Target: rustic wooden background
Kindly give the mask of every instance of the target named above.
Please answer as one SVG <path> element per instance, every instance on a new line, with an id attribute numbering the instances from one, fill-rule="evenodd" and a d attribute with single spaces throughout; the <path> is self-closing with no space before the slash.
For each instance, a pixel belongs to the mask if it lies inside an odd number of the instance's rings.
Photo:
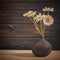
<path id="1" fill-rule="evenodd" d="M 0 3 L 0 49 L 31 49 L 32 46 L 35 42 L 40 40 L 41 39 L 39 35 L 37 33 L 34 27 L 34 26 L 31 21 L 27 18 L 22 16 L 22 14 L 28 11 L 28 10 L 32 10 L 40 12 L 42 12 L 41 9 L 46 6 L 50 7 L 54 7 L 55 12 L 51 13 L 51 14 L 54 18 L 55 21 L 54 24 L 46 29 L 45 38 L 47 40 L 52 44 L 54 50 L 59 50 L 60 48 L 59 44 L 60 46 L 60 16 L 59 18 L 60 14 L 59 1 L 57 4 L 56 1 L 47 1 L 33 2 L 20 2 L 22 1 L 15 3 L 17 2 L 7 2 L 8 1 L 6 0 L 6 2 L 1 2 Z"/>

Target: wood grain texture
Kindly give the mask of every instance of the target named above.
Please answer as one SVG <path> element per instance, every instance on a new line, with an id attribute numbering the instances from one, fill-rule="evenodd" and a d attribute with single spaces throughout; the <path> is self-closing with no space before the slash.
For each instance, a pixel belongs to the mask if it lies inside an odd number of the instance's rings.
<path id="1" fill-rule="evenodd" d="M 34 55 L 31 50 L 25 50 L 25 53 L 23 49 L 21 54 L 21 50 L 2 50 L 4 51 L 0 51 L 1 54 L 0 57 L 1 60 L 60 60 L 60 51 L 56 50 L 58 51 L 53 50 L 50 55 L 49 55 L 45 57 L 38 57 L 34 56 Z M 23 52 L 24 52 L 24 53 L 23 54 Z M 3 59 L 3 57 L 4 57 L 4 58 Z"/>
<path id="2" fill-rule="evenodd" d="M 0 1 L 1 2 L 7 2 L 12 3 L 10 2 L 15 2 L 20 3 L 18 2 L 22 3 L 20 2 L 26 2 L 24 3 L 29 2 L 42 2 L 42 0 L 19 0 L 15 1 L 17 0 L 7 0 L 9 1 L 5 0 L 7 1 L 4 0 Z M 43 0 L 44 1 L 51 1 L 49 0 Z M 54 0 L 52 0 L 52 1 L 53 1 Z"/>
<path id="3" fill-rule="evenodd" d="M 56 10 L 56 8 L 57 8 L 54 3 L 50 2 L 45 2 L 47 3 L 44 2 L 40 3 L 42 2 L 38 3 L 0 3 L 0 19 L 1 21 L 0 22 L 3 23 L 31 23 L 31 22 L 28 18 L 24 17 L 23 18 L 23 13 L 27 12 L 28 10 L 32 10 L 40 12 L 43 12 L 40 10 L 44 7 L 46 6 L 44 5 L 48 6 L 46 5 L 50 6 L 54 6 Z M 55 11 L 55 13 L 51 13 L 54 18 L 56 19 L 57 18 L 58 19 L 58 15 L 57 12 L 59 11 Z M 54 23 L 59 23 L 57 19 L 56 21 L 55 19 L 56 22 Z M 50 4 L 52 5 L 49 5 Z M 56 16 L 55 17 L 55 15 L 56 15 Z"/>
<path id="4" fill-rule="evenodd" d="M 0 48 L 3 49 L 31 49 L 32 44 L 37 41 L 40 41 L 38 40 L 42 38 L 37 34 L 37 32 L 34 27 L 34 26 L 30 20 L 28 18 L 24 17 L 23 18 L 23 13 L 27 12 L 29 10 L 39 11 L 36 13 L 42 12 L 41 9 L 46 6 L 48 6 L 52 7 L 52 5 L 55 9 L 55 12 L 54 13 L 50 13 L 54 18 L 54 24 L 52 26 L 48 27 L 47 28 L 45 34 L 45 39 L 49 41 L 50 41 L 53 46 L 53 49 L 60 49 L 59 44 L 60 46 L 60 40 L 59 42 L 60 38 L 60 32 L 59 34 L 60 30 L 60 27 L 59 29 L 60 25 L 60 19 L 59 15 L 60 17 L 59 11 L 60 13 L 59 6 L 56 2 L 48 2 L 50 1 L 46 2 L 30 2 L 30 0 L 29 0 L 28 4 L 27 2 L 23 3 L 25 2 L 17 3 L 0 3 Z"/>
<path id="5" fill-rule="evenodd" d="M 0 28 L 0 37 L 22 37 L 23 38 L 23 37 L 33 37 L 39 35 L 35 29 L 35 28 L 33 24 L 0 24 L 0 26 L 1 28 Z M 47 28 L 45 34 L 46 37 L 50 37 L 53 38 L 53 37 L 59 38 L 60 34 L 58 32 L 60 31 L 58 30 L 59 29 L 58 26 L 55 26 L 55 25 L 51 26 Z M 12 25 L 13 26 L 13 28 L 10 27 L 10 25 Z M 53 33 L 52 33 L 53 32 Z M 56 33 L 57 32 L 57 33 Z"/>
<path id="6" fill-rule="evenodd" d="M 33 44 L 34 44 L 40 40 L 41 40 L 41 37 L 38 38 L 38 37 L 33 37 L 33 38 L 30 37 L 30 38 L 0 38 L 0 49 L 21 49 L 21 50 L 25 50 L 25 49 L 31 49 L 32 46 L 33 46 Z M 59 45 L 60 45 L 60 38 L 49 38 L 48 36 L 47 38 L 44 38 L 52 44 L 54 50 L 60 49 L 60 46 Z M 58 46 L 58 47 L 57 47 Z M 59 47 L 59 48 L 58 47 Z"/>

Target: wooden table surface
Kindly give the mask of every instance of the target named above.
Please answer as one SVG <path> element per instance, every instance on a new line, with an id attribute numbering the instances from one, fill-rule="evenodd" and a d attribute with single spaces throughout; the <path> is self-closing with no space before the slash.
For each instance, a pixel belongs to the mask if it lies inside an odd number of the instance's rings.
<path id="1" fill-rule="evenodd" d="M 31 50 L 0 50 L 0 60 L 60 60 L 60 51 L 59 50 L 57 51 L 58 50 L 54 50 L 50 53 L 51 54 L 45 57 L 38 57 L 34 56 L 34 55 Z"/>

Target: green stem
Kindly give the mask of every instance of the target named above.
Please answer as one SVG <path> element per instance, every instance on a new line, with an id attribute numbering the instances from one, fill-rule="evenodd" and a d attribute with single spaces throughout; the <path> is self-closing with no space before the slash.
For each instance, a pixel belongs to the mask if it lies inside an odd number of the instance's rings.
<path id="1" fill-rule="evenodd" d="M 42 34 L 43 26 L 42 25 L 42 21 L 40 21 L 40 26 L 41 36 Z"/>
<path id="2" fill-rule="evenodd" d="M 42 22 L 41 20 L 40 22 L 40 26 L 41 36 L 43 37 L 43 41 L 44 39 L 45 27 L 43 23 Z"/>
<path id="3" fill-rule="evenodd" d="M 36 22 L 34 22 L 35 28 L 40 35 L 41 35 L 40 29 L 39 28 Z"/>
<path id="4" fill-rule="evenodd" d="M 33 18 L 30 18 L 30 19 L 32 22 L 33 23 L 34 23 Z"/>
<path id="5" fill-rule="evenodd" d="M 35 28 L 37 31 L 40 36 L 41 34 L 41 32 L 39 28 L 37 23 L 32 19 L 34 18 L 30 18 L 30 19 L 33 23 L 35 27 Z"/>
<path id="6" fill-rule="evenodd" d="M 45 30 L 45 26 L 43 26 L 43 30 L 42 35 L 44 41 Z"/>

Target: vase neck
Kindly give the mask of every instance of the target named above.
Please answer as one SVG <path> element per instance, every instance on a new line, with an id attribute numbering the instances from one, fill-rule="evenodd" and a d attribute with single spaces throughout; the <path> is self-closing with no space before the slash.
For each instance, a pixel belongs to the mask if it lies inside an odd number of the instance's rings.
<path id="1" fill-rule="evenodd" d="M 45 40 L 45 38 L 43 34 L 42 36 L 42 40 Z"/>

